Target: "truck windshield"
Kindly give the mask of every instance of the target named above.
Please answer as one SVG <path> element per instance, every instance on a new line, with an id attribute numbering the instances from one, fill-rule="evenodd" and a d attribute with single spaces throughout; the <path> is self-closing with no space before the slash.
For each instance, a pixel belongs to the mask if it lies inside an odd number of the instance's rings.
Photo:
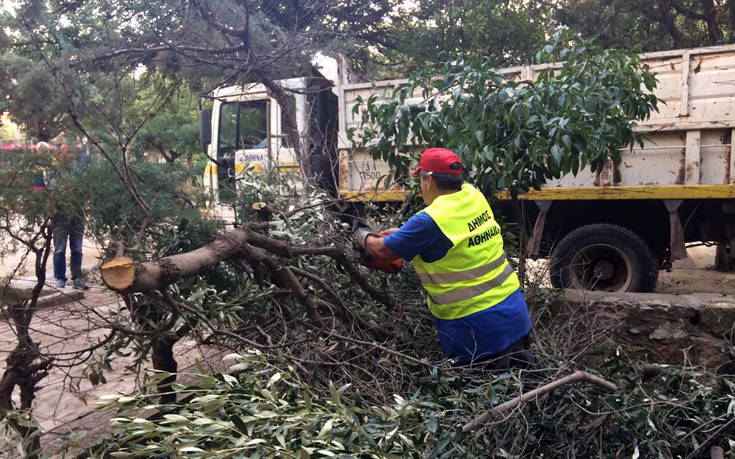
<path id="1" fill-rule="evenodd" d="M 258 149 L 267 148 L 267 100 L 262 100 L 241 102 L 231 102 L 223 103 L 220 112 L 218 151 L 220 155 L 240 150 Z"/>

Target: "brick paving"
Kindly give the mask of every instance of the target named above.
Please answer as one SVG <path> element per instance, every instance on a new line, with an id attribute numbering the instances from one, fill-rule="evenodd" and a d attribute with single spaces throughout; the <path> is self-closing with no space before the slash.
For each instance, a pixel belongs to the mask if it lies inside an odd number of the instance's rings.
<path id="1" fill-rule="evenodd" d="M 101 396 L 118 393 L 133 393 L 139 390 L 139 376 L 131 367 L 133 362 L 130 357 L 116 356 L 112 364 L 112 371 L 105 372 L 106 383 L 93 386 L 88 377 L 83 374 L 85 364 L 77 364 L 70 368 L 54 368 L 40 384 L 33 411 L 34 418 L 42 430 L 42 443 L 45 453 L 53 456 L 68 438 L 87 433 L 77 446 L 87 446 L 97 443 L 108 431 L 108 420 L 115 415 L 109 410 L 99 410 L 97 406 Z M 105 317 L 116 313 L 127 314 L 126 309 L 117 295 L 102 286 L 92 286 L 83 299 L 39 310 L 32 323 L 32 338 L 40 344 L 43 353 L 64 358 L 74 352 L 94 345 L 109 333 L 109 329 L 104 328 Z M 212 348 L 200 349 L 193 340 L 183 340 L 174 347 L 180 370 L 185 371 L 198 361 L 219 364 L 222 353 Z M 15 334 L 10 323 L 2 320 L 0 324 L 0 359 L 3 363 L 15 345 Z"/>

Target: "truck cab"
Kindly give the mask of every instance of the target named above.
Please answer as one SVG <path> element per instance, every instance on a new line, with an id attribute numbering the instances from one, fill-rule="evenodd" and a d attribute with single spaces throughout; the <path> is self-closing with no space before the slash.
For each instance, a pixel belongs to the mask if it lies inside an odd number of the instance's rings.
<path id="1" fill-rule="evenodd" d="M 234 195 L 238 181 L 246 172 L 257 173 L 272 171 L 282 174 L 301 174 L 305 171 L 287 131 L 284 109 L 262 84 L 247 84 L 240 86 L 233 86 L 216 89 L 208 98 L 212 98 L 212 109 L 200 112 L 200 134 L 210 160 L 204 171 L 204 186 L 212 197 L 212 204 L 229 202 Z M 336 96 L 332 91 L 332 83 L 318 73 L 312 76 L 281 80 L 277 83 L 289 93 L 295 108 L 296 125 L 299 135 L 299 149 L 312 167 L 307 169 L 323 173 L 330 170 L 329 165 L 336 162 Z"/>

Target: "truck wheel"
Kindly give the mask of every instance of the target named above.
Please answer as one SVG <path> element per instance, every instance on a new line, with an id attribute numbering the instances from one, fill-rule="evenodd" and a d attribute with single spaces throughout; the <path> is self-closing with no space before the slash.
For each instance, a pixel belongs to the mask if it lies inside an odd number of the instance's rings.
<path id="1" fill-rule="evenodd" d="M 552 253 L 550 265 L 551 283 L 556 288 L 570 288 L 616 292 L 650 292 L 654 290 L 658 275 L 658 264 L 646 243 L 635 233 L 618 225 L 608 224 L 591 224 L 579 228 L 571 232 L 561 240 Z"/>

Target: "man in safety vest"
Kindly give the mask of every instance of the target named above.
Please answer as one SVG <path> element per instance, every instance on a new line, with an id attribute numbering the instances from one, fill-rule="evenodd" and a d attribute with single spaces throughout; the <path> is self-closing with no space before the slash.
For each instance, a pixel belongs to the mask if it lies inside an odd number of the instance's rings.
<path id="1" fill-rule="evenodd" d="M 461 161 L 455 153 L 443 148 L 431 148 L 424 151 L 413 176 L 419 175 L 422 197 L 427 207 L 409 219 L 401 228 L 388 230 L 389 235 L 382 236 L 367 229 L 358 229 L 354 235 L 355 243 L 372 257 L 384 260 L 402 259 L 411 261 L 427 293 L 428 305 L 436 326 L 441 347 L 446 355 L 461 364 L 476 364 L 480 362 L 494 369 L 514 367 L 535 368 L 535 358 L 530 349 L 531 322 L 517 275 L 506 258 L 500 228 L 484 195 L 470 184 L 463 183 Z"/>

